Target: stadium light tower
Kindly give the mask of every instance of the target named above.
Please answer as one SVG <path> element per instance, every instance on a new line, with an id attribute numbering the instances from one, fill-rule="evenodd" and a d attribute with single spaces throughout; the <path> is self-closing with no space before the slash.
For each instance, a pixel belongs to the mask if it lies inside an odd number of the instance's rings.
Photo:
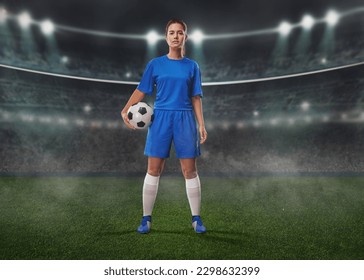
<path id="1" fill-rule="evenodd" d="M 19 25 L 24 29 L 28 28 L 29 26 L 32 22 L 32 20 L 30 14 L 27 12 L 21 12 L 23 13 L 19 14 L 17 18 L 18 20 Z"/>
<path id="2" fill-rule="evenodd" d="M 54 24 L 49 20 L 44 20 L 46 21 L 43 21 L 40 25 L 42 32 L 46 35 L 50 35 L 54 32 L 55 28 Z"/>
<path id="3" fill-rule="evenodd" d="M 326 15 L 325 19 L 329 26 L 335 26 L 339 20 L 339 15 L 336 11 L 332 10 L 330 10 Z"/>
<path id="4" fill-rule="evenodd" d="M 307 30 L 311 29 L 315 22 L 314 18 L 313 17 L 309 15 L 305 15 L 302 20 L 301 23 L 302 27 Z"/>

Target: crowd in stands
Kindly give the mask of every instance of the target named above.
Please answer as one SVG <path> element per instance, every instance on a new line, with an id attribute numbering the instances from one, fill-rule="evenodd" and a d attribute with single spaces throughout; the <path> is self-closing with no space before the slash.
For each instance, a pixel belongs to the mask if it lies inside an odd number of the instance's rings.
<path id="1" fill-rule="evenodd" d="M 228 175 L 254 173 L 317 173 L 324 172 L 343 173 L 364 171 L 362 156 L 363 152 L 364 120 L 363 108 L 364 94 L 363 66 L 326 74 L 318 79 L 315 75 L 294 80 L 279 81 L 257 85 L 249 84 L 205 87 L 204 109 L 209 139 L 202 149 L 203 153 L 199 165 L 202 172 L 214 175 Z M 35 173 L 111 173 L 131 175 L 145 172 L 146 160 L 143 154 L 146 131 L 130 131 L 123 126 L 119 115 L 120 109 L 129 96 L 133 87 L 109 85 L 79 81 L 72 81 L 24 73 L 12 70 L 2 70 L 0 97 L 0 174 Z M 174 174 L 180 172 L 178 162 L 172 152 L 166 171 Z M 113 121 L 119 124 L 114 128 L 91 126 L 96 118 L 101 122 Z M 53 120 L 59 117 L 65 118 L 68 124 L 50 121 L 38 121 L 48 116 Z M 307 111 L 302 110 L 301 105 L 303 100 L 308 100 L 312 103 Z M 330 118 L 325 121 L 314 116 L 327 113 Z M 75 123 L 76 119 L 84 120 L 84 125 L 80 126 Z M 90 104 L 90 111 L 84 111 L 84 104 Z M 291 117 L 296 118 L 292 125 L 286 121 Z M 278 115 L 281 119 L 281 123 L 272 122 Z M 349 112 L 358 112 L 352 120 Z"/>
<path id="2" fill-rule="evenodd" d="M 364 171 L 362 138 L 364 134 L 364 128 L 354 125 L 332 124 L 327 126 L 318 125 L 301 128 L 275 128 L 267 129 L 251 128 L 243 130 L 233 129 L 228 130 L 216 129 L 209 131 L 209 140 L 202 148 L 202 155 L 199 160 L 200 171 L 209 175 L 220 175 L 230 176 L 254 173 L 266 173 L 271 174 L 286 173 L 291 174 L 314 173 L 359 173 Z M 134 175 L 144 173 L 146 166 L 146 159 L 143 155 L 145 132 L 136 132 L 121 130 L 103 130 L 77 129 L 57 131 L 38 128 L 28 128 L 24 126 L 10 127 L 1 125 L 0 134 L 2 141 L 0 148 L 0 155 L 1 159 L 0 170 L 1 174 L 69 173 L 108 174 Z M 180 172 L 179 164 L 172 149 L 171 158 L 167 160 L 166 174 L 176 174 Z"/>

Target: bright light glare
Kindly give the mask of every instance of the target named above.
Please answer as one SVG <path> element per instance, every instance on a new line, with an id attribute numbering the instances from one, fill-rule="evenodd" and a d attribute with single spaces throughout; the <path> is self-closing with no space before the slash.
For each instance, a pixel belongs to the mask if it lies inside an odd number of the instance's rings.
<path id="1" fill-rule="evenodd" d="M 61 57 L 61 61 L 64 65 L 65 64 L 69 63 L 70 60 L 68 56 L 63 56 Z"/>
<path id="2" fill-rule="evenodd" d="M 88 113 L 91 112 L 92 108 L 89 104 L 86 104 L 84 107 L 84 112 Z"/>
<path id="3" fill-rule="evenodd" d="M 292 27 L 290 23 L 286 22 L 282 22 L 279 26 L 278 30 L 279 30 L 280 33 L 284 36 L 288 35 L 290 32 Z"/>
<path id="4" fill-rule="evenodd" d="M 19 25 L 23 28 L 25 28 L 29 27 L 29 26 L 32 22 L 32 20 L 30 14 L 28 12 L 24 12 L 19 15 L 18 16 L 18 21 Z"/>
<path id="5" fill-rule="evenodd" d="M 41 28 L 42 32 L 46 35 L 49 35 L 53 33 L 55 29 L 55 27 L 53 23 L 49 20 L 46 20 L 41 23 Z"/>
<path id="6" fill-rule="evenodd" d="M 153 45 L 154 44 L 158 41 L 159 37 L 157 33 L 155 31 L 151 31 L 147 34 L 146 38 L 149 44 Z"/>
<path id="7" fill-rule="evenodd" d="M 191 35 L 190 39 L 191 38 L 193 42 L 198 44 L 201 43 L 204 38 L 204 34 L 201 32 L 203 31 L 197 30 Z"/>
<path id="8" fill-rule="evenodd" d="M 339 19 L 339 15 L 336 11 L 330 10 L 327 14 L 325 18 L 325 19 L 330 26 L 332 26 L 336 25 Z"/>
<path id="9" fill-rule="evenodd" d="M 7 17 L 7 12 L 4 8 L 0 7 L 0 23 L 4 23 L 6 21 Z"/>
<path id="10" fill-rule="evenodd" d="M 314 24 L 315 21 L 313 17 L 309 15 L 305 15 L 302 20 L 301 25 L 302 25 L 304 29 L 311 29 Z"/>
<path id="11" fill-rule="evenodd" d="M 301 105 L 302 110 L 305 111 L 309 110 L 310 106 L 310 103 L 306 101 L 304 101 Z"/>

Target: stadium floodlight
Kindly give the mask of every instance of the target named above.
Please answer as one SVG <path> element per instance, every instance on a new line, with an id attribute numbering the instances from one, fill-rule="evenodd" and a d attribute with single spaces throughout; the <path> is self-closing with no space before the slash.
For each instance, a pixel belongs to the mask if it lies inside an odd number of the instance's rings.
<path id="1" fill-rule="evenodd" d="M 146 36 L 146 38 L 148 42 L 150 45 L 154 45 L 159 39 L 159 38 L 158 34 L 154 31 L 150 31 Z"/>
<path id="2" fill-rule="evenodd" d="M 270 120 L 270 124 L 273 126 L 275 126 L 279 123 L 279 119 L 275 118 L 274 118 Z"/>
<path id="3" fill-rule="evenodd" d="M 33 122 L 34 120 L 34 116 L 29 114 L 21 114 L 20 117 L 22 121 L 27 122 Z"/>
<path id="4" fill-rule="evenodd" d="M 91 112 L 92 108 L 91 105 L 87 104 L 86 104 L 83 109 L 85 113 L 87 113 Z"/>
<path id="5" fill-rule="evenodd" d="M 302 20 L 301 23 L 302 27 L 307 30 L 311 29 L 315 22 L 314 18 L 313 17 L 309 15 L 305 15 Z"/>
<path id="6" fill-rule="evenodd" d="M 204 38 L 204 34 L 199 30 L 195 30 L 191 35 L 190 37 L 193 42 L 197 44 L 200 44 L 202 42 Z"/>
<path id="7" fill-rule="evenodd" d="M 6 21 L 8 16 L 7 11 L 5 8 L 1 7 L 0 8 L 0 23 L 4 23 Z"/>
<path id="8" fill-rule="evenodd" d="M 220 124 L 222 129 L 224 130 L 228 130 L 230 127 L 230 123 L 226 120 L 222 121 Z"/>
<path id="9" fill-rule="evenodd" d="M 50 35 L 54 32 L 55 28 L 54 24 L 49 20 L 46 20 L 44 21 L 40 24 L 42 32 L 46 35 Z"/>
<path id="10" fill-rule="evenodd" d="M 304 120 L 306 123 L 311 123 L 312 121 L 312 117 L 310 116 L 306 116 L 305 115 Z"/>
<path id="11" fill-rule="evenodd" d="M 68 125 L 68 120 L 67 119 L 63 117 L 59 117 L 57 120 L 58 124 L 66 126 L 64 125 Z"/>
<path id="12" fill-rule="evenodd" d="M 39 122 L 47 124 L 50 124 L 52 121 L 51 117 L 47 116 L 43 116 L 39 117 Z"/>
<path id="13" fill-rule="evenodd" d="M 325 18 L 325 19 L 329 26 L 335 26 L 339 20 L 339 15 L 336 11 L 332 10 L 328 11 L 328 12 Z"/>
<path id="14" fill-rule="evenodd" d="M 310 107 L 310 103 L 306 101 L 304 101 L 303 103 L 302 101 L 301 108 L 303 111 L 308 111 Z"/>
<path id="15" fill-rule="evenodd" d="M 76 125 L 81 126 L 81 127 L 85 125 L 85 121 L 81 119 L 77 119 L 74 121 Z"/>
<path id="16" fill-rule="evenodd" d="M 119 122 L 113 121 L 109 121 L 106 123 L 106 127 L 110 129 L 115 129 L 119 127 Z"/>
<path id="17" fill-rule="evenodd" d="M 243 121 L 239 121 L 236 123 L 236 127 L 239 129 L 244 129 L 245 127 L 245 123 Z"/>
<path id="18" fill-rule="evenodd" d="M 286 36 L 289 34 L 292 28 L 292 25 L 289 23 L 285 21 L 283 22 L 279 25 L 278 30 L 279 31 L 281 35 Z"/>
<path id="19" fill-rule="evenodd" d="M 61 63 L 65 64 L 69 63 L 70 60 L 68 56 L 62 56 L 61 59 Z"/>
<path id="20" fill-rule="evenodd" d="M 25 28 L 29 27 L 29 26 L 32 22 L 32 20 L 30 14 L 27 12 L 21 12 L 23 13 L 19 14 L 17 18 L 18 20 L 19 25 L 23 28 Z"/>
<path id="21" fill-rule="evenodd" d="M 322 122 L 328 122 L 330 118 L 328 117 L 330 116 L 324 115 L 322 118 Z"/>

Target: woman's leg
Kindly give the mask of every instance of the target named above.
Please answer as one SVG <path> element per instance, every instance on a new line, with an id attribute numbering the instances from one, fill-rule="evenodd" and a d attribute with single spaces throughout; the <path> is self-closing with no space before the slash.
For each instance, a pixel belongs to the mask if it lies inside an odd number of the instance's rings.
<path id="1" fill-rule="evenodd" d="M 199 177 L 197 171 L 196 158 L 189 159 L 180 159 L 181 167 L 186 183 L 186 191 L 191 211 L 192 217 L 192 225 L 194 229 L 197 233 L 202 233 L 206 232 L 206 228 L 204 227 L 200 217 L 201 199 L 201 185 Z"/>
<path id="2" fill-rule="evenodd" d="M 201 195 L 200 181 L 197 172 L 196 161 L 195 157 L 190 159 L 180 159 L 181 167 L 183 175 L 185 179 L 186 185 L 186 189 L 187 195 L 191 210 L 192 216 L 196 216 L 200 215 Z"/>
<path id="3" fill-rule="evenodd" d="M 159 183 L 159 179 L 164 167 L 165 159 L 149 157 L 148 160 L 148 166 L 147 173 L 144 180 L 143 189 L 143 218 L 141 224 L 137 230 L 140 233 L 148 233 L 151 227 L 152 221 L 151 217 L 158 190 Z"/>
<path id="4" fill-rule="evenodd" d="M 145 177 L 143 188 L 143 216 L 151 216 L 158 191 L 159 181 L 160 176 L 164 168 L 165 159 L 149 157 L 148 160 L 148 166 L 147 173 Z"/>

